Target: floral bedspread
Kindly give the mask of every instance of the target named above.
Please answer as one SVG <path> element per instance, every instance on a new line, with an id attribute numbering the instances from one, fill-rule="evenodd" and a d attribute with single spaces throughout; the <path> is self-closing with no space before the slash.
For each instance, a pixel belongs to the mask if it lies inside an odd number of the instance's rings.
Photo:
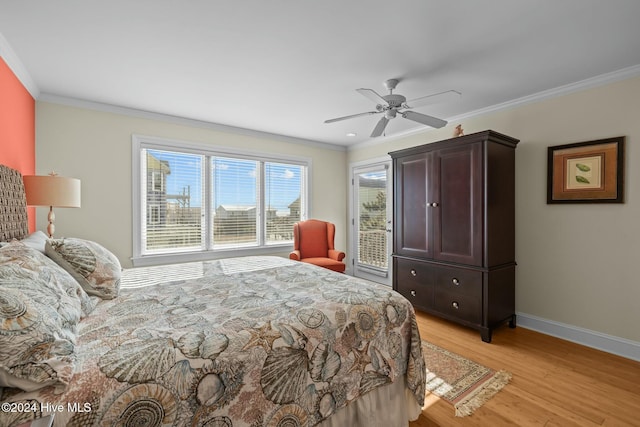
<path id="1" fill-rule="evenodd" d="M 51 387 L 28 393 L 5 389 L 2 401 L 31 404 L 43 413 L 56 412 L 55 425 L 182 426 L 313 426 L 367 392 L 403 377 L 419 403 L 424 400 L 425 381 L 419 334 L 412 306 L 403 297 L 386 287 L 302 263 L 268 257 L 248 257 L 181 265 L 182 272 L 173 277 L 165 270 L 157 270 L 168 282 L 126 289 L 126 273 L 119 298 L 99 303 L 93 312 L 80 323 L 75 374 L 62 394 Z M 154 268 L 145 269 L 140 284 L 153 279 Z"/>

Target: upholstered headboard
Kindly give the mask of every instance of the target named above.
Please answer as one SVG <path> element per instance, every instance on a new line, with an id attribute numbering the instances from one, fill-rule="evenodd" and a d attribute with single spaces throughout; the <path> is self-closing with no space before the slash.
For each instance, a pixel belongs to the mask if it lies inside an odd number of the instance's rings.
<path id="1" fill-rule="evenodd" d="M 0 164 L 0 241 L 9 241 L 12 239 L 22 239 L 28 235 L 28 222 L 25 191 L 22 176 L 20 172 Z"/>

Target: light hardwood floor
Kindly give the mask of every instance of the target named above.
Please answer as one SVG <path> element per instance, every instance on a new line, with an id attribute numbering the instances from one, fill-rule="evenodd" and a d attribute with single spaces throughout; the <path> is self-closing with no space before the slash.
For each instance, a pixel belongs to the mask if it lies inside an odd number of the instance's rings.
<path id="1" fill-rule="evenodd" d="M 510 330 L 506 325 L 495 330 L 490 345 L 481 341 L 479 332 L 418 312 L 418 323 L 422 339 L 426 340 L 496 370 L 507 370 L 513 374 L 512 382 L 470 417 L 455 417 L 453 406 L 436 398 L 427 398 L 428 406 L 424 408 L 421 417 L 409 427 L 437 426 L 442 427 L 469 426 L 497 427 L 506 426 L 587 427 L 604 426 L 611 427 L 640 426 L 640 363 L 519 327 Z"/>

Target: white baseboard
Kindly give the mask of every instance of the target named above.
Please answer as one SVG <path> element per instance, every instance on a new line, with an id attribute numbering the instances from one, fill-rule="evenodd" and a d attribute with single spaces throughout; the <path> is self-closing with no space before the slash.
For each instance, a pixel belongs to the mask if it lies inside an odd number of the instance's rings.
<path id="1" fill-rule="evenodd" d="M 634 360 L 640 361 L 640 342 L 630 340 L 562 323 L 519 312 L 517 315 L 517 326 L 560 338 L 569 341 L 617 355 Z"/>

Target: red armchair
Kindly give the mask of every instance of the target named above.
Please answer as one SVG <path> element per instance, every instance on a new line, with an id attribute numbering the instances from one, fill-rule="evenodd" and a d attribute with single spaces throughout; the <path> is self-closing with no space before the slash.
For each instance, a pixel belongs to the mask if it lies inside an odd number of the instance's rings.
<path id="1" fill-rule="evenodd" d="M 341 251 L 335 250 L 334 246 L 335 226 L 333 223 L 312 219 L 304 221 L 301 221 L 294 224 L 294 251 L 291 252 L 289 258 L 295 260 L 313 264 L 339 272 L 344 272 L 346 267 L 344 262 L 342 262 L 346 254 Z"/>

